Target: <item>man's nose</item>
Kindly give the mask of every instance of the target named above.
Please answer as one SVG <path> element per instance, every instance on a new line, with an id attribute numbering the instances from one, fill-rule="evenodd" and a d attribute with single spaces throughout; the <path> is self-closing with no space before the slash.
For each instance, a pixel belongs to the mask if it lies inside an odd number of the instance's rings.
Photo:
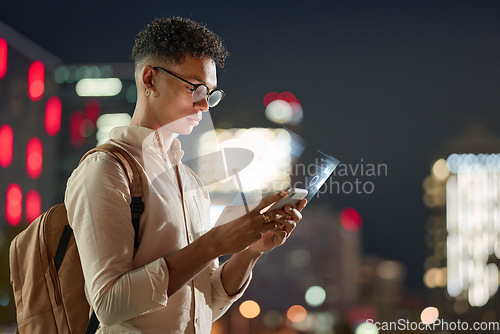
<path id="1" fill-rule="evenodd" d="M 195 102 L 196 110 L 199 111 L 206 112 L 209 110 L 208 97 L 209 96 L 204 96 L 206 97 L 202 99 L 198 102 Z"/>

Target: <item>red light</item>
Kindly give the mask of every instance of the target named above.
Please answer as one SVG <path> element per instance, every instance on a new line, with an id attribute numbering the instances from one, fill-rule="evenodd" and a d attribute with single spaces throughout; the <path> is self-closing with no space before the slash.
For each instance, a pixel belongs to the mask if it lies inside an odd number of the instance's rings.
<path id="1" fill-rule="evenodd" d="M 28 90 L 29 96 L 31 100 L 36 101 L 40 100 L 43 95 L 45 86 L 45 72 L 43 63 L 40 61 L 35 61 L 30 65 L 28 75 Z"/>
<path id="2" fill-rule="evenodd" d="M 60 130 L 61 124 L 61 120 L 62 108 L 60 99 L 56 95 L 47 100 L 45 111 L 45 128 L 48 135 L 53 136 L 57 134 Z"/>
<path id="3" fill-rule="evenodd" d="M 281 92 L 283 93 L 279 94 L 276 92 L 271 92 L 267 94 L 266 94 L 263 100 L 264 105 L 267 107 L 267 105 L 271 102 L 275 100 L 282 100 L 287 102 L 292 105 L 297 103 L 300 107 L 300 103 L 293 93 L 289 92 Z"/>
<path id="4" fill-rule="evenodd" d="M 359 214 L 354 208 L 346 208 L 341 212 L 340 217 L 340 221 L 342 225 L 347 231 L 352 232 L 358 231 L 361 228 L 362 222 L 361 216 Z"/>
<path id="5" fill-rule="evenodd" d="M 42 143 L 39 139 L 35 137 L 29 141 L 27 146 L 26 165 L 27 172 L 30 177 L 34 179 L 38 178 L 41 175 L 43 163 L 43 148 Z"/>
<path id="6" fill-rule="evenodd" d="M 266 94 L 263 100 L 264 105 L 267 107 L 268 104 L 273 101 L 277 99 L 278 99 L 279 95 L 277 92 L 271 92 L 267 94 Z"/>
<path id="7" fill-rule="evenodd" d="M 26 197 L 25 212 L 28 223 L 30 223 L 38 217 L 41 213 L 41 198 L 40 194 L 36 191 L 35 190 L 31 190 L 27 193 Z"/>
<path id="8" fill-rule="evenodd" d="M 0 126 L 0 166 L 6 168 L 11 164 L 13 155 L 13 132 L 11 127 L 7 125 Z"/>
<path id="9" fill-rule="evenodd" d="M 21 219 L 22 213 L 22 192 L 20 187 L 16 184 L 12 184 L 7 188 L 6 197 L 6 218 L 9 224 L 13 226 L 18 225 Z"/>
<path id="10" fill-rule="evenodd" d="M 299 102 L 295 96 L 290 92 L 281 92 L 283 93 L 279 94 L 278 99 L 284 100 L 285 101 L 289 103 L 299 103 Z"/>
<path id="11" fill-rule="evenodd" d="M 95 127 L 98 117 L 99 119 L 100 113 L 100 105 L 99 101 L 95 100 L 90 100 L 86 103 L 85 110 L 85 115 L 86 119 L 90 120 L 93 126 Z"/>
<path id="12" fill-rule="evenodd" d="M 7 56 L 8 46 L 6 40 L 2 38 L 0 38 L 0 79 L 1 79 L 6 75 L 7 69 Z"/>
<path id="13" fill-rule="evenodd" d="M 79 147 L 83 144 L 85 139 L 84 135 L 85 131 L 85 117 L 83 112 L 81 111 L 76 111 L 71 115 L 70 122 L 70 134 L 72 143 L 75 147 Z"/>

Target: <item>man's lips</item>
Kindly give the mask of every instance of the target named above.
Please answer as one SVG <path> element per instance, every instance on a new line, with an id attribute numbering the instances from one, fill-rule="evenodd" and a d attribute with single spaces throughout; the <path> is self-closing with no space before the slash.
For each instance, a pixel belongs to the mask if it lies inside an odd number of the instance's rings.
<path id="1" fill-rule="evenodd" d="M 188 120 L 191 124 L 195 125 L 199 125 L 198 124 L 201 120 L 202 119 L 196 116 L 190 116 L 186 118 L 188 119 Z"/>

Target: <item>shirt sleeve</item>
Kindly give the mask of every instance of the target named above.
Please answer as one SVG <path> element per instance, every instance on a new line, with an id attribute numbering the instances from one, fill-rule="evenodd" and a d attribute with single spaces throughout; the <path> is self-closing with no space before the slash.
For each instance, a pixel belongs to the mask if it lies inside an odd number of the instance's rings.
<path id="1" fill-rule="evenodd" d="M 238 293 L 232 296 L 229 296 L 223 286 L 221 275 L 226 262 L 216 268 L 211 274 L 212 296 L 212 321 L 216 321 L 218 319 L 228 310 L 230 306 L 242 296 L 250 283 L 252 276 L 252 271 L 249 277 L 243 286 Z M 214 265 L 218 265 L 218 260 L 214 261 Z"/>
<path id="2" fill-rule="evenodd" d="M 108 326 L 154 310 L 166 305 L 169 276 L 166 260 L 160 258 L 139 268 L 133 268 L 134 242 L 134 230 L 132 223 L 130 208 L 131 197 L 126 173 L 118 162 L 103 152 L 98 152 L 87 157 L 73 173 L 67 183 L 65 199 L 69 223 L 72 228 L 81 259 L 87 297 L 99 320 L 103 325 Z"/>

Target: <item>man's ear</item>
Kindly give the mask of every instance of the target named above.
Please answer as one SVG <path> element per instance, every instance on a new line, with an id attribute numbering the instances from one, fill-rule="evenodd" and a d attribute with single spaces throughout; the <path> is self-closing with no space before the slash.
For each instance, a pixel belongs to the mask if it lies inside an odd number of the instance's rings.
<path id="1" fill-rule="evenodd" d="M 151 66 L 147 65 L 142 69 L 141 82 L 144 90 L 146 90 L 148 88 L 152 90 L 153 91 L 154 90 L 153 86 L 154 88 L 153 76 L 154 70 Z"/>

